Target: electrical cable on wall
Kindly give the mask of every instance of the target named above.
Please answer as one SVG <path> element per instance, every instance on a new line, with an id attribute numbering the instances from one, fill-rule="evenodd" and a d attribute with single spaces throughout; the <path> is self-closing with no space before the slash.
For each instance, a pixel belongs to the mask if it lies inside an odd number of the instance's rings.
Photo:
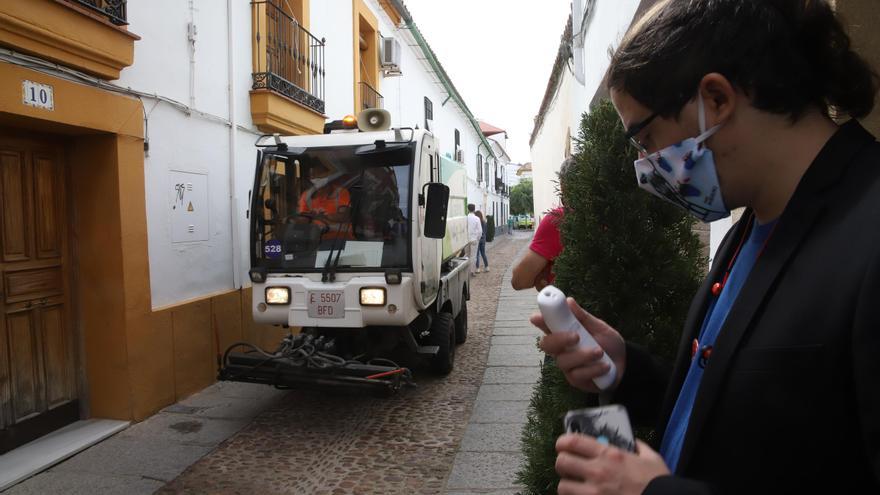
<path id="1" fill-rule="evenodd" d="M 194 115 L 207 120 L 230 126 L 231 122 L 228 119 L 192 108 L 183 103 L 161 95 L 118 86 L 82 72 L 8 49 L 2 48 L 0 52 L 0 60 L 45 74 L 71 81 L 86 84 L 101 89 L 138 98 L 143 103 L 142 98 L 150 98 L 169 105 L 184 114 L 190 116 Z M 257 136 L 263 136 L 263 132 L 243 126 L 237 125 L 238 130 Z M 145 118 L 149 115 L 144 108 Z"/>

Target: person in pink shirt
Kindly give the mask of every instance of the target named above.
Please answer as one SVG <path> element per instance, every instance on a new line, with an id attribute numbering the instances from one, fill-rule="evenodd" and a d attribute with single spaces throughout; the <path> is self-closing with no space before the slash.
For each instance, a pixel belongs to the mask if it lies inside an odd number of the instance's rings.
<path id="1" fill-rule="evenodd" d="M 563 246 L 559 226 L 564 214 L 564 206 L 549 211 L 541 220 L 527 252 L 519 262 L 514 266 L 512 274 L 512 285 L 515 290 L 522 290 L 533 287 L 539 291 L 554 282 L 555 277 L 552 272 L 553 263 L 563 250 Z M 574 162 L 574 158 L 568 158 L 563 163 L 558 174 L 561 179 L 566 174 Z"/>

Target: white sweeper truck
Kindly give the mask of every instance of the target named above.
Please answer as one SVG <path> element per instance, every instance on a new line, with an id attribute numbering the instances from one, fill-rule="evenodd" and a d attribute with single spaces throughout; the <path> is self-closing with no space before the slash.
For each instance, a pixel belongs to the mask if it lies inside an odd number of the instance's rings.
<path id="1" fill-rule="evenodd" d="M 255 177 L 249 206 L 251 267 L 249 273 L 253 288 L 253 317 L 256 322 L 290 327 L 291 332 L 275 349 L 267 350 L 242 341 L 228 348 L 220 360 L 219 379 L 269 384 L 279 387 L 310 386 L 351 386 L 393 391 L 413 382 L 411 368 L 422 367 L 442 375 L 453 370 L 456 347 L 467 340 L 467 304 L 470 294 L 469 260 L 461 255 L 467 243 L 466 174 L 463 166 L 440 155 L 437 139 L 429 130 L 389 127 L 390 116 L 385 110 L 366 110 L 357 117 L 329 123 L 323 135 L 287 137 L 266 135 L 258 140 Z"/>

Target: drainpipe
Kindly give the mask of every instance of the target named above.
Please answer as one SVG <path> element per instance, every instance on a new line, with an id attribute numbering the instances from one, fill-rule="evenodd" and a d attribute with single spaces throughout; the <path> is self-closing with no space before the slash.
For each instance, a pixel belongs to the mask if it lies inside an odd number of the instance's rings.
<path id="1" fill-rule="evenodd" d="M 189 0 L 190 21 L 187 27 L 187 37 L 189 45 L 190 65 L 190 72 L 189 105 L 189 111 L 192 111 L 195 107 L 195 71 L 196 67 L 195 54 L 195 46 L 197 35 L 197 29 L 194 20 L 194 0 Z"/>
<path id="2" fill-rule="evenodd" d="M 584 55 L 584 44 L 585 30 L 583 26 L 587 14 L 582 14 L 584 7 L 584 0 L 573 0 L 571 5 L 572 31 L 571 49 L 573 61 L 573 73 L 578 83 L 582 85 L 586 85 L 585 78 Z M 587 5 L 587 9 L 589 10 L 591 6 Z"/>
<path id="3" fill-rule="evenodd" d="M 230 216 L 232 267 L 233 273 L 232 281 L 234 289 L 239 289 L 241 285 L 240 277 L 239 238 L 235 173 L 236 143 L 236 131 L 237 127 L 235 101 L 235 75 L 233 31 L 233 0 L 227 0 L 227 24 L 228 78 L 229 144 L 229 182 Z"/>

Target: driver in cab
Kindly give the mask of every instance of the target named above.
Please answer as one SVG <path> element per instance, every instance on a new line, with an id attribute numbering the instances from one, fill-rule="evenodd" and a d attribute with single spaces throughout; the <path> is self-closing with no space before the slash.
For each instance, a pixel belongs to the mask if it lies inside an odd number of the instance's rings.
<path id="1" fill-rule="evenodd" d="M 344 187 L 336 183 L 330 169 L 325 164 L 319 163 L 311 168 L 311 186 L 303 191 L 299 198 L 298 209 L 300 215 L 309 221 L 326 227 L 323 239 L 330 239 L 337 238 L 346 239 L 351 238 L 351 220 L 350 216 L 351 200 L 349 191 Z"/>

